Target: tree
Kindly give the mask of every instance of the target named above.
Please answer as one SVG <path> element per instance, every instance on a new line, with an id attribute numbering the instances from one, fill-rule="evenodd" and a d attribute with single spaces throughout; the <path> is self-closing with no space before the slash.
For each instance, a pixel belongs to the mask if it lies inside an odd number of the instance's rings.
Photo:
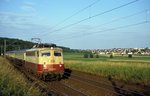
<path id="1" fill-rule="evenodd" d="M 93 58 L 93 54 L 89 54 L 91 55 L 88 57 Z"/>
<path id="2" fill-rule="evenodd" d="M 96 58 L 99 58 L 99 56 L 100 55 L 96 54 Z"/>
<path id="3" fill-rule="evenodd" d="M 88 54 L 86 52 L 84 55 L 84 58 L 88 58 Z"/>
<path id="4" fill-rule="evenodd" d="M 128 58 L 132 58 L 132 54 L 128 54 Z"/>
<path id="5" fill-rule="evenodd" d="M 110 58 L 113 58 L 113 54 L 110 54 Z"/>

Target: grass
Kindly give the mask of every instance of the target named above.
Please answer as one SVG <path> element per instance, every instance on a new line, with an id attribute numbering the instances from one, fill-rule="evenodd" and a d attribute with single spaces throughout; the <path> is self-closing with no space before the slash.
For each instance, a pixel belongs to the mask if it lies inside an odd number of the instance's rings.
<path id="1" fill-rule="evenodd" d="M 150 56 L 143 56 L 133 55 L 133 58 L 128 58 L 128 55 L 120 56 L 122 55 L 114 55 L 114 58 L 110 58 L 109 59 L 110 55 L 99 55 L 99 58 L 90 58 L 86 59 L 88 58 L 83 58 L 84 54 L 82 53 L 64 53 L 64 59 L 67 60 L 75 60 L 79 61 L 77 60 L 82 61 L 86 61 L 84 62 L 89 61 L 87 62 L 96 61 L 115 61 L 119 62 L 117 61 L 125 62 L 123 61 L 127 62 L 131 62 L 136 61 L 142 63 L 146 62 L 150 64 Z"/>
<path id="2" fill-rule="evenodd" d="M 2 95 L 3 96 L 43 96 L 46 94 L 42 93 L 41 92 L 38 88 L 33 85 L 35 84 L 32 84 L 25 78 L 23 74 L 22 74 L 16 70 L 15 69 L 7 60 L 1 57 L 0 58 L 0 96 Z"/>
<path id="3" fill-rule="evenodd" d="M 133 83 L 139 83 L 141 84 L 150 86 L 150 56 L 133 56 L 133 58 L 129 58 L 126 56 L 114 56 L 114 58 L 109 58 L 109 56 L 103 55 L 102 55 L 98 58 L 83 58 L 83 54 L 77 53 L 73 54 L 69 53 L 65 53 L 64 55 L 64 59 L 65 67 L 70 68 L 76 70 L 82 71 L 94 74 L 105 77 L 111 76 L 115 79 L 121 80 Z"/>

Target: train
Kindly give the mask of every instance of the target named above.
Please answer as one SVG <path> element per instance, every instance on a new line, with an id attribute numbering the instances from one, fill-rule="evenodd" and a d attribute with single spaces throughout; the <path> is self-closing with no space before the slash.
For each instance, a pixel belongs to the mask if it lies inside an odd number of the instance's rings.
<path id="1" fill-rule="evenodd" d="M 50 79 L 55 78 L 60 80 L 63 76 L 64 74 L 64 67 L 63 56 L 63 52 L 62 48 L 56 47 L 56 45 L 54 44 L 39 44 L 30 49 L 18 50 L 12 51 L 8 51 L 6 54 L 7 58 L 13 62 L 14 62 L 15 65 L 23 68 L 28 72 L 29 72 L 41 79 L 45 80 L 49 80 Z"/>

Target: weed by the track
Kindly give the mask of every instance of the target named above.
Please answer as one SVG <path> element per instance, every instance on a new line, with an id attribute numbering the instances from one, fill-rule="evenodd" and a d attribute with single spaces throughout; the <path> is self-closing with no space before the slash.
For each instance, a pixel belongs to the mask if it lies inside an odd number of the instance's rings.
<path id="1" fill-rule="evenodd" d="M 15 69 L 7 60 L 1 57 L 0 58 L 0 96 L 2 95 L 3 96 L 44 96 L 43 92 L 42 94 L 41 91 L 39 89 L 29 82 L 28 81 L 24 76 L 24 75 L 19 72 L 16 70 Z"/>

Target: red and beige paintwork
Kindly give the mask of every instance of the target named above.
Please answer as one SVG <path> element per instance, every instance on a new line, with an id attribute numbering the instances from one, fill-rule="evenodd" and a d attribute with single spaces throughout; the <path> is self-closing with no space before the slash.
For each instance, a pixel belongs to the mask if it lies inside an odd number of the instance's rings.
<path id="1" fill-rule="evenodd" d="M 64 70 L 63 57 L 62 49 L 58 48 L 40 48 L 36 49 L 31 49 L 26 51 L 26 60 L 25 67 L 28 69 L 30 69 L 35 72 L 37 71 L 37 73 L 49 72 L 50 73 L 61 72 L 61 74 Z"/>
<path id="2" fill-rule="evenodd" d="M 26 62 L 23 65 L 26 69 L 27 70 L 33 73 L 38 75 L 42 75 L 46 73 L 47 74 L 63 74 L 64 70 L 63 55 L 62 49 L 60 48 L 56 48 L 50 47 L 52 48 L 34 48 L 22 51 L 14 51 L 7 53 L 8 56 L 17 60 L 20 60 Z"/>

